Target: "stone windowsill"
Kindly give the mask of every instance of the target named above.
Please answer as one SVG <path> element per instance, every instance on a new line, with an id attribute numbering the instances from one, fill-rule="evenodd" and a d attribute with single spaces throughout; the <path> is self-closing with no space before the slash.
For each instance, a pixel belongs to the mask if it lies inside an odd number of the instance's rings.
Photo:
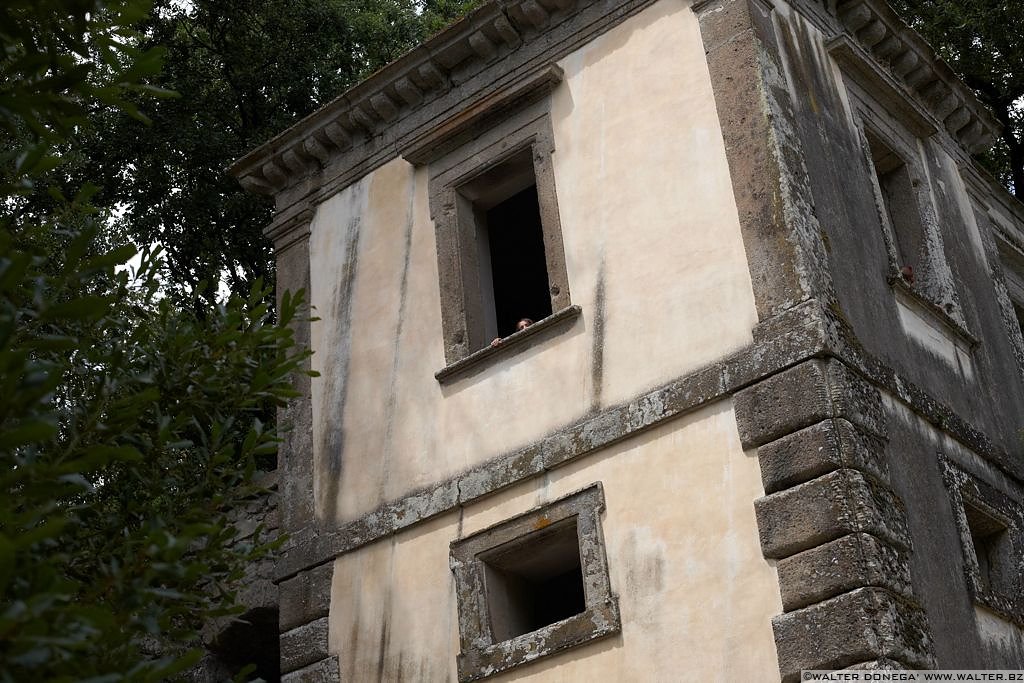
<path id="1" fill-rule="evenodd" d="M 938 305 L 923 295 L 897 274 L 889 278 L 890 285 L 898 302 L 900 294 L 911 301 L 937 322 L 947 332 L 949 337 L 958 341 L 969 349 L 973 349 L 980 343 L 979 339 L 969 332 L 963 323 L 957 320 Z"/>
<path id="2" fill-rule="evenodd" d="M 581 315 L 582 309 L 577 305 L 572 305 L 536 322 L 527 328 L 502 339 L 502 343 L 497 346 L 487 346 L 449 365 L 435 373 L 436 380 L 443 384 L 470 373 L 482 370 L 494 362 L 529 348 L 542 334 L 575 320 Z"/>

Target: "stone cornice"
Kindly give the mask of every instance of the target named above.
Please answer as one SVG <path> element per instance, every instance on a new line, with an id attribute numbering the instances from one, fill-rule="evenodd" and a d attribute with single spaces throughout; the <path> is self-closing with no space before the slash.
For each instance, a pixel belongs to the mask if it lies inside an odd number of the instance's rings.
<path id="1" fill-rule="evenodd" d="M 268 230 L 284 237 L 281 224 L 295 211 L 314 204 L 399 154 L 422 152 L 422 142 L 472 110 L 505 93 L 517 98 L 536 74 L 587 41 L 656 0 L 492 0 L 240 159 L 228 169 L 247 190 L 277 197 L 278 216 Z M 971 153 L 984 149 L 998 131 L 997 121 L 916 32 L 909 28 L 882 0 L 804 0 L 831 13 L 848 34 L 833 41 L 832 52 L 837 59 L 860 61 L 859 71 L 885 72 L 892 92 L 900 91 L 915 110 L 927 115 Z M 550 70 L 539 82 L 541 91 L 557 79 Z"/>
<path id="2" fill-rule="evenodd" d="M 487 4 L 396 60 L 236 162 L 228 169 L 247 190 L 274 195 L 301 178 L 329 164 L 334 157 L 360 147 L 370 147 L 373 138 L 409 114 L 462 85 L 484 66 L 518 48 L 589 5 L 595 4 L 595 0 L 499 0 Z M 621 2 L 596 4 L 628 5 L 636 3 Z"/>
<path id="3" fill-rule="evenodd" d="M 842 62 L 863 62 L 867 59 L 884 67 L 886 72 L 893 77 L 911 101 L 915 101 L 970 153 L 980 152 L 990 147 L 1001 127 L 991 113 L 916 31 L 910 28 L 884 0 L 838 0 L 834 6 L 834 14 L 853 40 L 835 39 L 829 45 L 830 53 Z"/>

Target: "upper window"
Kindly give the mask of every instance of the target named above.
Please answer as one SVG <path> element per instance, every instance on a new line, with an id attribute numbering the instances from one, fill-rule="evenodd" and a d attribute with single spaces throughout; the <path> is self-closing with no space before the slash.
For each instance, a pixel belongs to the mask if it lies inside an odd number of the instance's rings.
<path id="1" fill-rule="evenodd" d="M 890 280 L 896 290 L 897 300 L 908 304 L 914 302 L 939 315 L 939 319 L 958 334 L 973 343 L 973 338 L 967 333 L 951 270 L 945 258 L 941 231 L 925 168 L 922 147 L 925 143 L 894 124 L 882 125 L 864 109 L 863 114 L 868 122 L 864 128 L 864 144 L 869 157 L 872 179 L 884 235 L 889 252 Z"/>
<path id="2" fill-rule="evenodd" d="M 477 275 L 463 284 L 471 290 L 468 295 L 478 298 L 482 316 L 481 327 L 482 335 L 473 335 L 478 349 L 482 342 L 514 334 L 519 320 L 539 321 L 551 315 L 553 304 L 542 220 L 531 146 L 527 147 L 510 158 L 494 166 L 456 189 L 459 202 L 457 212 L 467 216 L 472 225 L 470 238 L 476 245 Z"/>
<path id="3" fill-rule="evenodd" d="M 883 210 L 882 214 L 892 237 L 897 267 L 903 280 L 912 285 L 918 282 L 925 283 L 929 278 L 928 268 L 929 260 L 928 248 L 915 189 L 916 183 L 912 180 L 911 172 L 903 158 L 868 130 L 866 134 Z"/>
<path id="4" fill-rule="evenodd" d="M 415 156 L 428 164 L 430 175 L 430 205 L 436 231 L 445 353 L 449 368 L 478 352 L 500 345 L 511 336 L 508 346 L 572 315 L 552 163 L 554 144 L 546 97 L 533 97 L 496 107 L 494 112 L 431 149 L 430 157 Z M 540 74 L 534 89 L 548 87 L 561 73 L 548 71 Z"/>
<path id="5" fill-rule="evenodd" d="M 1024 254 L 1006 240 L 996 237 L 997 253 L 1002 266 L 1001 270 L 1019 330 L 1024 334 Z"/>

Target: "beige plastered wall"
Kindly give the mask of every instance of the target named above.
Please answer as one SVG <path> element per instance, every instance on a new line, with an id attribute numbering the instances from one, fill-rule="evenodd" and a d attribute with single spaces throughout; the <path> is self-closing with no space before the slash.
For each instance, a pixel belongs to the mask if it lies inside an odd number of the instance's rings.
<path id="1" fill-rule="evenodd" d="M 551 96 L 556 186 L 572 302 L 582 307 L 582 316 L 561 334 L 525 351 L 500 359 L 481 373 L 442 385 L 433 376 L 444 364 L 434 228 L 429 213 L 426 170 L 395 159 L 321 205 L 315 215 L 310 243 L 311 299 L 321 320 L 312 325 L 313 365 L 322 375 L 313 381 L 315 484 L 318 516 L 342 522 L 537 439 L 592 413 L 694 370 L 749 343 L 757 316 L 699 27 L 687 1 L 662 0 L 562 60 L 564 79 Z"/>
<path id="2" fill-rule="evenodd" d="M 761 555 L 752 501 L 763 493 L 756 456 L 741 450 L 731 402 L 726 399 L 550 473 L 336 559 L 335 563 L 330 616 L 330 650 L 339 656 L 342 681 L 455 681 L 459 645 L 454 581 L 449 566 L 449 542 L 601 480 L 607 504 L 602 519 L 612 590 L 619 596 L 623 633 L 539 660 L 487 680 L 602 681 L 666 681 L 769 680 L 778 674 L 770 617 L 782 612 L 775 570 Z"/>

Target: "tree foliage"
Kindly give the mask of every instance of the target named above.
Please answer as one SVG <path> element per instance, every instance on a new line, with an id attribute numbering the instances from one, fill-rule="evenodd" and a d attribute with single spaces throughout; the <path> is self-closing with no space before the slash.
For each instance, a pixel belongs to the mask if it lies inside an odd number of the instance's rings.
<path id="1" fill-rule="evenodd" d="M 183 290 L 215 300 L 217 281 L 225 279 L 233 293 L 244 294 L 258 277 L 270 281 L 273 271 L 270 246 L 261 233 L 271 214 L 271 202 L 246 195 L 225 170 L 230 163 L 334 97 L 372 71 L 394 59 L 451 18 L 480 2 L 442 0 L 421 5 L 414 0 L 197 0 L 187 3 L 159 0 L 145 27 L 145 46 L 163 46 L 167 51 L 165 70 L 147 82 L 180 93 L 181 98 L 160 100 L 147 107 L 153 126 L 123 116 L 117 108 L 107 107 L 94 112 L 94 131 L 80 142 L 85 176 L 106 178 L 102 201 L 122 208 L 119 225 L 140 244 L 160 243 L 167 251 L 169 281 Z"/>
<path id="2" fill-rule="evenodd" d="M 893 4 L 955 70 L 993 112 L 1003 127 L 1000 144 L 983 159 L 1002 182 L 1020 197 L 1024 197 L 1024 32 L 1021 28 L 1020 5 L 1009 0 L 894 0 Z"/>
<path id="3" fill-rule="evenodd" d="M 239 542 L 226 516 L 236 501 L 252 492 L 251 473 L 276 450 L 277 437 L 267 418 L 292 395 L 290 374 L 299 369 L 306 354 L 295 347 L 287 325 L 302 303 L 286 296 L 279 311 L 281 326 L 268 325 L 267 290 L 257 285 L 249 296 L 213 306 L 175 300 L 160 289 L 158 258 L 148 252 L 133 274 L 123 266 L 137 250 L 106 231 L 106 213 L 93 206 L 96 189 L 65 171 L 78 162 L 72 138 L 86 134 L 89 114 L 104 108 L 141 119 L 139 96 L 167 94 L 147 81 L 158 71 L 162 51 L 143 44 L 133 26 L 148 15 L 143 0 L 13 0 L 0 7 L 0 135 L 4 151 L 0 169 L 0 647 L 0 681 L 161 680 L 186 667 L 199 655 L 187 647 L 202 620 L 231 611 L 232 584 L 248 561 L 269 549 Z"/>

